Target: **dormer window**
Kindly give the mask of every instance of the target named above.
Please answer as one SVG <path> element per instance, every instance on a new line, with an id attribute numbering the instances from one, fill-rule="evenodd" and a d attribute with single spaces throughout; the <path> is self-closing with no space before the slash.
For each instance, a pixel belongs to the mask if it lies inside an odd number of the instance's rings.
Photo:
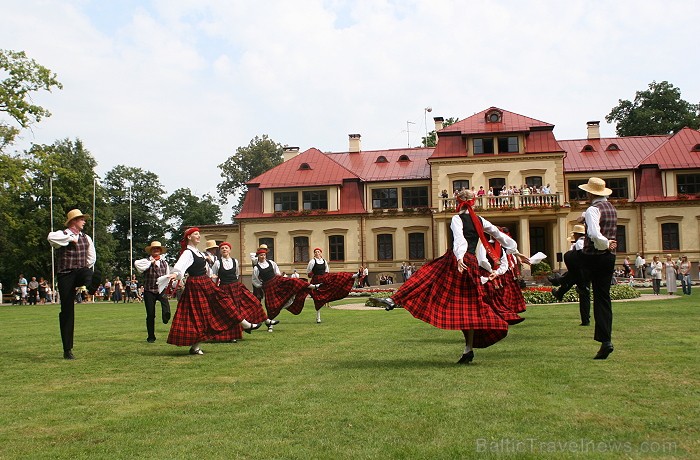
<path id="1" fill-rule="evenodd" d="M 376 160 L 376 163 L 388 163 L 388 161 L 386 157 L 384 156 L 378 156 Z"/>
<path id="2" fill-rule="evenodd" d="M 606 151 L 619 151 L 620 149 L 617 144 L 612 143 L 607 146 Z"/>
<path id="3" fill-rule="evenodd" d="M 595 152 L 595 151 L 594 147 L 589 144 L 587 144 L 582 148 L 581 152 Z"/>
<path id="4" fill-rule="evenodd" d="M 298 169 L 301 170 L 311 170 L 311 168 L 309 164 L 307 163 L 301 163 Z"/>
<path id="5" fill-rule="evenodd" d="M 485 119 L 487 123 L 498 123 L 502 121 L 502 112 L 498 110 L 491 110 L 486 113 Z"/>
<path id="6" fill-rule="evenodd" d="M 691 150 L 691 151 L 696 152 L 700 152 L 700 144 L 696 144 Z"/>
<path id="7" fill-rule="evenodd" d="M 399 162 L 411 161 L 409 157 L 408 156 L 404 154 L 405 155 L 401 155 L 398 159 Z"/>

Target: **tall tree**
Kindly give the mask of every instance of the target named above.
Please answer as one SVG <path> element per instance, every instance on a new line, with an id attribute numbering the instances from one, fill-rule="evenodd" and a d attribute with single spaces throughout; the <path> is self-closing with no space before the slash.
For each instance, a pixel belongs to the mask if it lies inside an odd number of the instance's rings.
<path id="1" fill-rule="evenodd" d="M 33 103 L 31 98 L 33 93 L 42 90 L 50 91 L 54 87 L 62 90 L 62 85 L 57 79 L 57 75 L 28 57 L 23 51 L 0 50 L 0 100 L 0 112 L 5 112 L 22 128 L 26 128 L 32 124 L 38 122 L 43 118 L 51 115 L 47 109 Z M 18 128 L 0 120 L 0 151 L 13 142 L 19 132 Z"/>
<path id="2" fill-rule="evenodd" d="M 124 277 L 130 274 L 133 270 L 130 264 L 137 258 L 141 258 L 143 249 L 152 240 L 164 240 L 166 228 L 162 215 L 162 205 L 165 195 L 165 191 L 157 175 L 151 172 L 140 168 L 118 165 L 106 173 L 102 183 L 114 217 L 110 229 L 116 240 L 115 258 L 113 264 L 116 275 Z"/>
<path id="3" fill-rule="evenodd" d="M 437 134 L 435 130 L 433 130 L 428 133 L 428 137 L 422 137 L 422 147 L 435 147 L 437 144 Z M 450 117 L 443 121 L 443 128 L 451 125 L 459 121 L 459 118 Z"/>
<path id="4" fill-rule="evenodd" d="M 618 105 L 605 117 L 608 123 L 617 123 L 616 132 L 618 136 L 659 135 L 675 133 L 685 127 L 696 129 L 700 128 L 700 104 L 692 104 L 682 99 L 680 89 L 665 81 L 658 83 L 652 80 L 647 91 L 637 91 L 634 101 L 620 100 Z"/>
<path id="5" fill-rule="evenodd" d="M 223 203 L 228 203 L 229 194 L 239 198 L 233 208 L 233 216 L 240 212 L 247 190 L 245 183 L 257 176 L 282 163 L 282 155 L 283 149 L 282 145 L 270 139 L 266 134 L 261 137 L 257 136 L 251 140 L 247 147 L 238 147 L 235 153 L 224 162 L 218 166 L 221 170 L 221 176 L 225 180 L 217 186 L 217 190 Z"/>
<path id="6" fill-rule="evenodd" d="M 177 256 L 178 245 L 184 228 L 193 226 L 217 224 L 221 224 L 221 210 L 219 206 L 212 197 L 208 194 L 203 195 L 201 199 L 193 194 L 189 188 L 181 188 L 172 193 L 165 201 L 163 207 L 163 217 L 168 225 L 168 236 L 166 239 L 169 250 L 167 254 L 168 258 L 172 263 Z"/>

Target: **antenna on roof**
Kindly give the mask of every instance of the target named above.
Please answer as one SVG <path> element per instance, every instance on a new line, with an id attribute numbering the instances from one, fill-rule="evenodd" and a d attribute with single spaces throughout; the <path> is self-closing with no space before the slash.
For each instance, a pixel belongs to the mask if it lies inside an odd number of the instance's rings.
<path id="1" fill-rule="evenodd" d="M 409 149 L 410 147 L 410 131 L 409 124 L 416 124 L 413 122 L 407 121 L 407 145 Z"/>

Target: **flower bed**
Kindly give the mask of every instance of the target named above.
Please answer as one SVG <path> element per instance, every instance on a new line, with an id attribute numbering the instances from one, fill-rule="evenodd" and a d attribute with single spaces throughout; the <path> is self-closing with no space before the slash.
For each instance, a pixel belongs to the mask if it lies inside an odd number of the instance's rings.
<path id="1" fill-rule="evenodd" d="M 537 304 L 556 303 L 557 301 L 551 293 L 552 288 L 543 286 L 534 286 L 523 290 L 523 295 L 527 304 Z M 637 298 L 641 295 L 637 290 L 627 284 L 620 284 L 611 286 L 610 295 L 612 300 L 617 300 Z M 572 288 L 564 295 L 563 302 L 579 302 L 578 294 L 575 288 Z"/>
<path id="2" fill-rule="evenodd" d="M 397 290 L 396 289 L 390 288 L 369 288 L 361 289 L 353 288 L 347 297 L 368 297 L 372 296 L 379 297 L 387 297 Z"/>

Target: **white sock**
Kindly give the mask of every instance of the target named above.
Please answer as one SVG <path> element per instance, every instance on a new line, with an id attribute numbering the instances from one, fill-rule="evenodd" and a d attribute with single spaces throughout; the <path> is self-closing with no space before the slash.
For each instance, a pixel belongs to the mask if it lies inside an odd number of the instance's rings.
<path id="1" fill-rule="evenodd" d="M 272 321 L 270 319 L 266 319 L 265 321 L 265 325 L 267 326 L 271 326 L 270 325 Z"/>
<path id="2" fill-rule="evenodd" d="M 240 324 L 245 329 L 250 329 L 252 326 L 252 324 L 246 320 L 244 319 L 243 319 Z"/>
<path id="3" fill-rule="evenodd" d="M 316 318 L 317 322 L 320 322 L 321 321 L 320 310 L 317 310 L 316 313 Z"/>
<path id="4" fill-rule="evenodd" d="M 198 342 L 194 344 L 191 347 L 191 349 L 196 349 L 200 348 L 200 342 Z"/>

